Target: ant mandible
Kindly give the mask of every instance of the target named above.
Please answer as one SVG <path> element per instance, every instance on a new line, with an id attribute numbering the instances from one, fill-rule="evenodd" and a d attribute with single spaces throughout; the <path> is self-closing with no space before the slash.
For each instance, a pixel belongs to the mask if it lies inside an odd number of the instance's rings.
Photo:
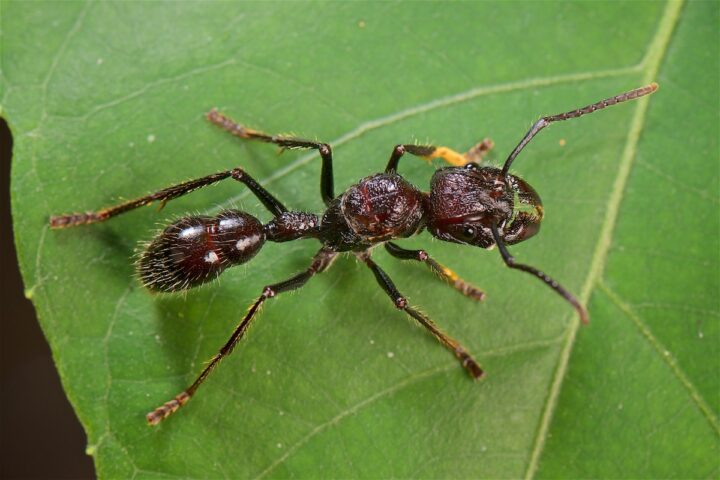
<path id="1" fill-rule="evenodd" d="M 245 263 L 255 256 L 266 241 L 281 242 L 307 238 L 316 238 L 322 245 L 306 270 L 284 281 L 266 286 L 218 353 L 214 356 L 191 386 L 146 416 L 148 424 L 155 425 L 186 403 L 221 360 L 229 354 L 243 336 L 265 301 L 281 293 L 300 288 L 313 276 L 326 270 L 341 252 L 351 252 L 369 267 L 380 286 L 396 306 L 428 330 L 451 351 L 475 380 L 485 373 L 462 345 L 444 333 L 427 316 L 410 306 L 389 277 L 371 258 L 371 249 L 382 244 L 391 255 L 400 259 L 423 262 L 442 279 L 466 296 L 479 301 L 485 294 L 433 259 L 423 250 L 407 250 L 390 241 L 415 235 L 425 229 L 440 240 L 490 249 L 496 245 L 505 265 L 537 277 L 574 307 L 583 323 L 588 323 L 588 313 L 575 296 L 542 271 L 516 261 L 506 248 L 536 235 L 544 214 L 540 197 L 527 182 L 508 172 L 512 162 L 538 132 L 553 122 L 576 118 L 603 108 L 653 93 L 658 85 L 653 83 L 575 110 L 542 118 L 534 124 L 511 153 L 501 169 L 476 163 L 493 145 L 487 138 L 463 155 L 446 147 L 408 144 L 395 146 L 384 172 L 365 177 L 339 196 L 334 195 L 331 146 L 325 143 L 284 136 L 272 136 L 240 125 L 213 109 L 206 115 L 209 121 L 238 137 L 275 144 L 284 149 L 317 149 L 322 159 L 320 189 L 327 210 L 321 215 L 289 210 L 241 168 L 224 171 L 169 187 L 147 196 L 97 211 L 50 217 L 51 228 L 62 228 L 100 222 L 153 202 L 165 203 L 193 191 L 229 178 L 243 183 L 274 216 L 266 225 L 250 214 L 236 210 L 224 210 L 216 216 L 186 216 L 169 225 L 148 244 L 138 261 L 137 270 L 144 286 L 155 292 L 173 292 L 188 289 L 212 280 L 228 267 Z M 429 161 L 440 157 L 452 166 L 437 170 L 431 180 L 429 193 L 421 192 L 397 173 L 398 163 L 406 152 Z"/>

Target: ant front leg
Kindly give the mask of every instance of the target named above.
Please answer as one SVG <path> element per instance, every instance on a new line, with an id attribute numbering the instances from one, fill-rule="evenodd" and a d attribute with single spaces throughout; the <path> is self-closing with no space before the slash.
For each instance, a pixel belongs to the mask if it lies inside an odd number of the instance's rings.
<path id="1" fill-rule="evenodd" d="M 430 257 L 425 250 L 411 250 L 405 249 L 392 242 L 385 243 L 386 250 L 394 257 L 404 260 L 414 260 L 423 262 L 437 275 L 449 285 L 464 295 L 474 300 L 481 301 L 485 299 L 485 293 L 481 290 L 462 279 L 451 269 L 442 265 Z"/>
<path id="2" fill-rule="evenodd" d="M 438 147 L 430 145 L 418 145 L 410 144 L 398 145 L 394 148 L 387 166 L 385 170 L 386 173 L 396 172 L 398 167 L 399 160 L 405 153 L 409 153 L 430 162 L 434 159 L 441 158 L 451 165 L 460 167 L 472 163 L 480 162 L 484 156 L 494 145 L 493 141 L 487 138 L 467 151 L 465 154 L 461 154 L 448 147 L 442 146 Z"/>
<path id="3" fill-rule="evenodd" d="M 162 208 L 168 201 L 178 198 L 198 189 L 211 185 L 228 178 L 232 178 L 246 185 L 252 192 L 275 217 L 287 211 L 286 207 L 240 168 L 235 168 L 171 186 L 149 195 L 96 211 L 56 216 L 50 216 L 50 227 L 56 229 L 101 222 L 116 216 L 157 201 Z"/>
<path id="4" fill-rule="evenodd" d="M 514 258 L 509 252 L 501 235 L 496 224 L 492 224 L 491 228 L 494 239 L 505 264 L 510 268 L 521 270 L 534 276 L 542 281 L 562 297 L 575 308 L 583 324 L 589 324 L 589 316 L 587 311 L 583 305 L 578 301 L 576 297 L 556 281 L 543 272 L 531 266 L 523 264 L 517 263 Z"/>
<path id="5" fill-rule="evenodd" d="M 389 277 L 370 257 L 368 252 L 356 254 L 371 270 L 375 276 L 378 283 L 381 287 L 391 299 L 397 308 L 402 310 L 431 332 L 435 337 L 439 341 L 454 354 L 461 364 L 474 379 L 479 379 L 485 374 L 480 366 L 470 355 L 461 344 L 441 331 L 432 320 L 420 312 L 409 306 L 406 299 L 401 295 Z"/>
<path id="6" fill-rule="evenodd" d="M 294 276 L 287 280 L 265 287 L 261 295 L 250 307 L 245 316 L 232 333 L 230 337 L 220 350 L 210 361 L 192 385 L 172 399 L 146 415 L 146 419 L 150 425 L 156 425 L 187 403 L 196 391 L 222 359 L 229 355 L 244 335 L 255 317 L 266 300 L 284 292 L 295 290 L 303 286 L 313 276 L 324 271 L 331 265 L 337 254 L 322 248 L 315 256 L 309 268 L 303 272 Z"/>
<path id="7" fill-rule="evenodd" d="M 330 145 L 325 143 L 297 138 L 274 135 L 269 135 L 259 131 L 250 129 L 236 122 L 214 109 L 205 115 L 209 121 L 230 133 L 241 138 L 255 140 L 275 144 L 284 149 L 317 149 L 322 159 L 321 176 L 321 195 L 325 204 L 328 206 L 335 197 L 334 192 L 334 185 L 332 165 L 332 151 Z"/>

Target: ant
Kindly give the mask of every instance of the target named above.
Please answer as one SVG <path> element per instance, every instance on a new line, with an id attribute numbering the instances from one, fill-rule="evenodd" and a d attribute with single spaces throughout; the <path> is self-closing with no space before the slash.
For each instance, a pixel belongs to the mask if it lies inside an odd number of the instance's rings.
<path id="1" fill-rule="evenodd" d="M 209 121 L 237 137 L 274 144 L 284 149 L 317 149 L 322 159 L 320 193 L 327 208 L 322 215 L 289 210 L 241 168 L 231 169 L 168 187 L 155 193 L 98 211 L 50 217 L 50 226 L 55 229 L 100 222 L 156 201 L 162 206 L 168 201 L 228 178 L 243 183 L 274 216 L 266 225 L 249 213 L 227 209 L 216 216 L 186 216 L 169 225 L 146 246 L 138 261 L 137 270 L 144 286 L 154 292 L 178 292 L 209 282 L 229 267 L 246 263 L 256 255 L 266 241 L 283 242 L 307 238 L 316 238 L 322 245 L 306 270 L 285 280 L 265 287 L 220 350 L 209 362 L 192 385 L 169 401 L 146 415 L 149 425 L 156 425 L 186 403 L 221 360 L 232 352 L 267 299 L 301 287 L 315 275 L 328 270 L 340 252 L 351 252 L 371 270 L 380 286 L 398 309 L 402 310 L 424 327 L 454 354 L 473 379 L 480 379 L 485 372 L 460 343 L 440 330 L 432 320 L 409 304 L 388 276 L 371 258 L 371 249 L 382 244 L 393 257 L 424 263 L 444 281 L 469 298 L 482 301 L 485 294 L 433 259 L 423 250 L 407 250 L 391 241 L 415 235 L 426 229 L 439 240 L 491 249 L 496 245 L 506 266 L 532 274 L 572 305 L 583 323 L 588 323 L 588 312 L 575 296 L 545 273 L 531 266 L 516 262 L 506 247 L 529 239 L 538 233 L 544 212 L 539 195 L 526 181 L 508 172 L 513 161 L 536 134 L 551 123 L 579 117 L 613 105 L 653 93 L 659 87 L 653 83 L 569 112 L 544 117 L 535 122 L 506 160 L 502 169 L 477 163 L 494 145 L 488 138 L 463 154 L 442 146 L 403 144 L 394 147 L 385 171 L 365 177 L 338 196 L 334 194 L 331 146 L 324 143 L 292 137 L 269 135 L 238 124 L 214 109 L 206 115 Z M 429 161 L 439 157 L 452 166 L 436 170 L 431 180 L 429 193 L 420 191 L 397 173 L 399 161 L 407 153 Z"/>

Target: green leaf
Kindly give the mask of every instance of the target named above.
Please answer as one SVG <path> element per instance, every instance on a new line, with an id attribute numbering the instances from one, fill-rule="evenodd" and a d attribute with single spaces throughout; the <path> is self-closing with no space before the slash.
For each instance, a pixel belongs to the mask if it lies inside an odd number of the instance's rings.
<path id="1" fill-rule="evenodd" d="M 717 89 L 720 64 L 719 4 L 703 2 L 686 6 L 657 77 L 663 91 L 652 100 L 644 119 L 639 115 L 637 121 L 649 126 L 635 148 L 620 202 L 610 204 L 617 218 L 611 237 L 600 239 L 609 246 L 603 274 L 598 278 L 590 305 L 594 323 L 603 325 L 580 333 L 555 411 L 555 417 L 543 455 L 539 477 L 582 477 L 717 478 L 720 473 L 720 451 L 718 444 L 720 397 L 720 250 L 720 158 L 718 140 L 720 94 Z"/>
<path id="2" fill-rule="evenodd" d="M 86 431 L 100 477 L 555 477 L 705 477 L 718 475 L 720 224 L 718 216 L 718 4 L 714 2 L 600 4 L 378 3 L 70 3 L 6 2 L 2 4 L 2 68 L 0 105 L 15 137 L 12 192 L 15 235 L 22 272 L 69 397 Z M 531 276 L 506 269 L 497 253 L 429 241 L 426 233 L 402 245 L 423 248 L 489 293 L 484 305 L 463 298 L 418 265 L 400 264 L 379 249 L 374 254 L 404 294 L 479 358 L 489 375 L 475 384 L 443 348 L 394 309 L 367 269 L 346 257 L 293 295 L 280 295 L 267 304 L 249 335 L 209 378 L 189 405 L 155 429 L 145 425 L 144 414 L 185 388 L 228 337 L 237 320 L 264 286 L 305 268 L 318 245 L 310 241 L 268 245 L 250 264 L 227 271 L 218 283 L 180 295 L 149 295 L 134 278 L 132 259 L 137 243 L 151 238 L 158 224 L 192 211 L 213 212 L 233 204 L 267 220 L 270 216 L 236 183 L 221 184 L 170 202 L 161 213 L 147 207 L 100 225 L 51 232 L 46 223 L 51 214 L 97 209 L 190 178 L 241 165 L 291 208 L 320 211 L 319 160 L 315 154 L 275 151 L 267 145 L 246 143 L 207 124 L 202 115 L 213 106 L 256 129 L 315 137 L 334 144 L 336 190 L 383 168 L 394 144 L 418 139 L 465 150 L 487 135 L 497 143 L 489 162 L 499 165 L 537 116 L 569 110 L 657 79 L 662 87 L 654 96 L 550 127 L 532 142 L 513 167 L 542 194 L 547 215 L 540 236 L 511 249 L 518 259 L 541 268 L 589 302 L 592 324 L 582 329 L 569 306 Z M 413 184 L 426 185 L 433 169 L 409 157 L 401 171 Z"/>

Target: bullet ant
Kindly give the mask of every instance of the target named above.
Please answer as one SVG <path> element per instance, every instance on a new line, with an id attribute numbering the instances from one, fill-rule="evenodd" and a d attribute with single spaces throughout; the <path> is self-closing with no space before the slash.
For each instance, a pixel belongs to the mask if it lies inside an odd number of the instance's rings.
<path id="1" fill-rule="evenodd" d="M 215 110 L 206 114 L 209 121 L 237 137 L 274 144 L 284 149 L 317 149 L 322 159 L 320 189 L 322 198 L 327 208 L 322 215 L 289 210 L 241 168 L 227 170 L 166 188 L 150 195 L 97 211 L 50 217 L 50 226 L 55 229 L 100 222 L 153 202 L 163 203 L 228 178 L 243 183 L 274 216 L 266 225 L 249 213 L 227 209 L 216 216 L 190 216 L 179 219 L 166 228 L 146 247 L 139 260 L 137 270 L 144 286 L 155 292 L 173 292 L 192 288 L 214 279 L 228 267 L 245 263 L 254 257 L 266 241 L 283 242 L 306 238 L 316 238 L 322 245 L 306 270 L 284 281 L 266 286 L 218 353 L 214 356 L 191 386 L 147 415 L 148 424 L 156 425 L 186 403 L 221 360 L 229 354 L 244 335 L 265 301 L 281 293 L 300 288 L 313 276 L 328 269 L 340 252 L 351 252 L 371 270 L 379 284 L 395 305 L 432 333 L 438 341 L 453 353 L 472 378 L 479 379 L 485 373 L 461 344 L 441 331 L 427 316 L 410 306 L 389 277 L 371 258 L 371 248 L 382 244 L 393 257 L 423 262 L 443 280 L 469 298 L 483 301 L 484 293 L 432 258 L 423 250 L 407 250 L 390 241 L 415 235 L 426 229 L 439 240 L 485 248 L 497 247 L 505 265 L 534 275 L 574 307 L 583 323 L 588 323 L 588 313 L 575 296 L 545 273 L 531 266 L 516 262 L 506 247 L 526 240 L 538 233 L 544 213 L 540 197 L 526 181 L 508 172 L 512 162 L 537 133 L 551 123 L 579 117 L 613 105 L 654 93 L 658 85 L 654 83 L 575 110 L 542 118 L 534 124 L 507 158 L 502 169 L 479 165 L 478 161 L 493 147 L 488 138 L 462 155 L 447 147 L 408 144 L 395 146 L 384 172 L 366 177 L 337 197 L 334 192 L 331 148 L 329 144 L 290 137 L 269 135 L 240 125 Z M 430 161 L 439 157 L 452 166 L 436 170 L 431 180 L 429 193 L 420 191 L 397 173 L 399 161 L 407 153 Z"/>

